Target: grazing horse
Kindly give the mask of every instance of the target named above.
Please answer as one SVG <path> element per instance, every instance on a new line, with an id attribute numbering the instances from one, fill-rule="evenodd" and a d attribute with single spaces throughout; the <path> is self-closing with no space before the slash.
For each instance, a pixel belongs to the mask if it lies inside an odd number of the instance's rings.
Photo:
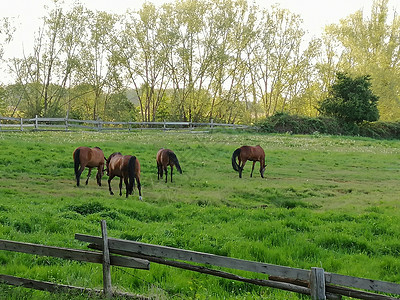
<path id="1" fill-rule="evenodd" d="M 135 180 L 136 180 L 139 193 L 139 200 L 142 200 L 141 190 L 140 175 L 140 164 L 138 160 L 135 156 L 127 155 L 123 155 L 119 152 L 115 152 L 109 156 L 109 157 L 106 161 L 106 170 L 108 177 L 109 175 L 108 183 L 110 195 L 114 194 L 112 191 L 110 183 L 115 176 L 120 177 L 119 190 L 120 188 L 120 197 L 122 194 L 122 181 L 123 179 L 125 184 L 126 190 L 126 197 L 132 193 L 135 185 Z"/>
<path id="2" fill-rule="evenodd" d="M 103 151 L 97 147 L 92 148 L 86 147 L 79 147 L 74 150 L 73 154 L 75 175 L 78 187 L 80 184 L 80 177 L 85 168 L 86 167 L 90 168 L 89 169 L 86 182 L 86 186 L 90 177 L 92 168 L 97 167 L 98 171 L 96 177 L 98 186 L 101 186 L 101 179 L 104 173 L 104 165 L 105 159 Z"/>
<path id="3" fill-rule="evenodd" d="M 265 166 L 266 168 L 265 161 L 265 154 L 263 149 L 258 145 L 254 147 L 252 146 L 243 146 L 237 149 L 233 152 L 232 159 L 232 166 L 234 170 L 239 172 L 239 177 L 242 178 L 242 172 L 246 162 L 248 160 L 253 162 L 252 168 L 250 176 L 251 178 L 252 176 L 255 164 L 258 160 L 260 163 L 260 173 L 262 178 L 264 178 Z M 238 163 L 236 162 L 236 158 L 238 158 Z"/>
<path id="4" fill-rule="evenodd" d="M 169 165 L 171 168 L 171 181 L 172 183 L 173 168 L 174 164 L 181 175 L 182 171 L 178 160 L 176 155 L 175 154 L 172 150 L 168 149 L 161 148 L 158 152 L 156 157 L 158 172 L 158 179 L 162 178 L 163 176 L 163 172 L 165 172 L 165 181 L 166 183 L 168 178 L 167 173 L 167 166 Z"/>

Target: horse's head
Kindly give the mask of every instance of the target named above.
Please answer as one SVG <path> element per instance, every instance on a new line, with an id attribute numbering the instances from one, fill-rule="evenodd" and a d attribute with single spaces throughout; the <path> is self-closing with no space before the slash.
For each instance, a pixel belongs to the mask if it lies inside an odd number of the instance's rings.
<path id="1" fill-rule="evenodd" d="M 266 169 L 266 165 L 264 165 L 260 170 L 261 177 L 264 178 L 264 173 Z"/>
<path id="2" fill-rule="evenodd" d="M 111 154 L 108 158 L 104 158 L 105 160 L 105 164 L 106 168 L 102 171 L 104 172 L 105 171 L 107 176 L 109 176 L 109 170 L 110 172 L 109 165 L 111 160 L 114 156 L 118 156 L 123 155 L 119 152 L 115 152 Z"/>
<path id="3" fill-rule="evenodd" d="M 103 168 L 103 175 L 105 171 L 107 176 L 109 175 L 108 168 L 109 162 L 109 158 L 104 157 L 106 158 L 104 158 L 105 162 L 105 168 Z"/>

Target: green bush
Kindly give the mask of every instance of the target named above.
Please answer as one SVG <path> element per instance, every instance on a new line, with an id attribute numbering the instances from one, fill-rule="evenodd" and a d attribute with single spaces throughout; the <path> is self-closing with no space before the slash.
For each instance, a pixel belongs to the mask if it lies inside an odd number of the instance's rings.
<path id="1" fill-rule="evenodd" d="M 363 122 L 358 126 L 359 128 L 359 134 L 362 136 L 370 137 L 375 138 L 396 139 L 400 139 L 400 122 Z"/>
<path id="2" fill-rule="evenodd" d="M 400 122 L 368 122 L 366 121 L 359 124 L 341 122 L 333 117 L 324 117 L 320 116 L 315 118 L 295 115 L 291 115 L 286 113 L 278 113 L 255 124 L 259 131 L 267 133 L 279 133 L 302 134 L 318 134 L 341 135 L 362 136 L 374 138 L 393 139 L 400 139 Z"/>
<path id="3" fill-rule="evenodd" d="M 351 78 L 348 74 L 338 73 L 335 83 L 329 88 L 329 96 L 320 103 L 319 111 L 322 115 L 334 117 L 346 123 L 355 123 L 359 124 L 365 121 L 377 121 L 379 118 L 379 112 L 377 105 L 379 97 L 374 94 L 371 89 L 371 78 L 367 75 Z"/>

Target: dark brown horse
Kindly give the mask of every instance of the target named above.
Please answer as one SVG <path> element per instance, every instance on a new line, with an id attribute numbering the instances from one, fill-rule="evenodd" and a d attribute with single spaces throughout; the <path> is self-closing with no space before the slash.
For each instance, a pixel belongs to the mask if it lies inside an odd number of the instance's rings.
<path id="1" fill-rule="evenodd" d="M 97 167 L 98 171 L 96 177 L 98 186 L 101 186 L 101 179 L 104 173 L 104 166 L 105 160 L 103 151 L 97 147 L 92 148 L 86 147 L 79 147 L 74 150 L 73 154 L 75 175 L 78 187 L 80 184 L 80 177 L 86 166 L 89 168 L 86 184 L 87 185 L 90 177 L 92 168 Z"/>
<path id="2" fill-rule="evenodd" d="M 115 152 L 109 156 L 109 157 L 106 161 L 106 167 L 107 175 L 109 176 L 108 183 L 110 195 L 114 194 L 111 188 L 111 181 L 115 176 L 120 177 L 119 190 L 120 188 L 120 197 L 122 194 L 122 181 L 124 181 L 126 188 L 126 197 L 132 193 L 135 185 L 135 180 L 136 180 L 139 193 L 139 199 L 142 200 L 141 190 L 140 175 L 140 164 L 138 160 L 135 156 L 127 155 L 123 155 L 119 152 Z"/>
<path id="3" fill-rule="evenodd" d="M 165 182 L 167 182 L 167 167 L 170 166 L 171 168 L 171 181 L 172 183 L 173 170 L 173 166 L 176 166 L 177 170 L 182 174 L 182 171 L 178 160 L 177 157 L 173 151 L 169 149 L 165 149 L 163 148 L 158 151 L 156 158 L 158 171 L 158 179 L 162 178 L 163 176 L 163 172 L 165 172 Z"/>
<path id="4" fill-rule="evenodd" d="M 262 178 L 264 178 L 265 166 L 266 168 L 265 161 L 265 154 L 263 149 L 258 145 L 254 147 L 252 146 L 243 146 L 237 149 L 233 152 L 232 159 L 232 166 L 234 170 L 239 172 L 239 177 L 242 178 L 242 172 L 246 162 L 248 160 L 253 162 L 252 168 L 250 176 L 251 178 L 252 176 L 255 164 L 258 160 L 260 163 L 260 173 Z M 238 158 L 238 163 L 236 162 L 236 158 Z"/>

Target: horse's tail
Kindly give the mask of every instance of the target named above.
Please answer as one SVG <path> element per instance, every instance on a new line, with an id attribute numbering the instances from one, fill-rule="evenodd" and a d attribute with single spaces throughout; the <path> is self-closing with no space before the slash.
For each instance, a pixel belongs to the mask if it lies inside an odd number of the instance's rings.
<path id="1" fill-rule="evenodd" d="M 179 162 L 176 155 L 174 154 L 176 153 L 170 152 L 169 153 L 169 159 L 172 160 L 172 161 L 176 167 L 180 174 L 182 174 L 182 170 L 180 166 Z"/>
<path id="2" fill-rule="evenodd" d="M 239 148 L 237 149 L 233 152 L 232 159 L 232 166 L 235 171 L 239 171 L 239 166 L 236 160 L 236 158 L 240 155 L 241 149 Z"/>
<path id="3" fill-rule="evenodd" d="M 74 168 L 76 180 L 79 180 L 80 174 L 79 175 L 80 158 L 80 150 L 79 148 L 77 149 L 76 150 L 74 154 Z M 79 181 L 78 184 L 79 186 Z"/>
<path id="4" fill-rule="evenodd" d="M 129 194 L 132 194 L 135 183 L 135 168 L 136 158 L 137 157 L 133 156 L 129 159 L 128 166 L 128 176 L 129 174 L 128 182 L 129 186 L 128 191 Z"/>

